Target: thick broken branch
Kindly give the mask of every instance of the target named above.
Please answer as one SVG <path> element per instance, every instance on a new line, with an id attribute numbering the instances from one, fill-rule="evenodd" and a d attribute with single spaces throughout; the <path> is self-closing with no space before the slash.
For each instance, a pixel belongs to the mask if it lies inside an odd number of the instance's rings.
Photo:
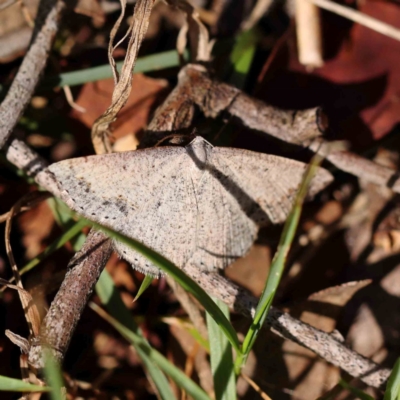
<path id="1" fill-rule="evenodd" d="M 89 234 L 82 249 L 72 258 L 68 266 L 68 271 L 60 288 L 51 306 L 42 323 L 39 337 L 34 338 L 30 344 L 28 359 L 29 364 L 38 369 L 43 368 L 43 344 L 51 349 L 55 358 L 59 361 L 62 361 L 67 350 L 73 333 L 98 279 L 106 264 L 112 252 L 112 247 L 111 242 L 103 233 L 92 230 Z"/>
<path id="2" fill-rule="evenodd" d="M 185 127 L 189 127 L 192 121 L 188 118 L 194 115 L 195 106 L 199 107 L 205 116 L 214 118 L 220 115 L 225 115 L 249 128 L 272 136 L 283 141 L 308 148 L 315 152 L 321 151 L 324 141 L 321 136 L 325 128 L 318 108 L 299 111 L 283 110 L 279 109 L 247 95 L 238 89 L 230 85 L 211 79 L 206 69 L 199 65 L 190 64 L 181 70 L 177 87 L 173 91 L 166 102 L 170 102 L 170 107 L 164 111 L 157 111 L 156 118 L 164 119 L 165 123 L 163 129 L 156 129 L 149 125 L 149 136 L 143 138 L 145 144 L 149 144 L 154 136 L 159 141 L 163 136 L 169 135 L 176 127 L 177 123 L 184 115 L 185 119 Z M 379 165 L 369 160 L 348 151 L 332 151 L 326 156 L 327 160 L 339 169 L 376 184 L 389 187 L 395 192 L 400 193 L 400 181 L 397 171 Z M 170 112 L 174 104 L 179 104 L 180 108 L 174 112 Z"/>

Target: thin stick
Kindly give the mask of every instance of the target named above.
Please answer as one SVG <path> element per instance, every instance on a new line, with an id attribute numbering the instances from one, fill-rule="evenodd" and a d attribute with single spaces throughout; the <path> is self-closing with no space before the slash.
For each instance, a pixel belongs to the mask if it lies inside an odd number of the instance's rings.
<path id="1" fill-rule="evenodd" d="M 295 7 L 296 31 L 299 62 L 309 68 L 319 67 L 323 65 L 322 52 L 322 44 L 320 18 L 319 8 L 305 0 L 295 0 Z"/>
<path id="2" fill-rule="evenodd" d="M 400 30 L 388 24 L 377 19 L 360 12 L 341 5 L 333 2 L 329 0 L 306 0 L 322 8 L 337 14 L 362 25 L 394 39 L 400 41 Z"/>
<path id="3" fill-rule="evenodd" d="M 17 3 L 18 0 L 6 0 L 5 2 L 1 3 L 0 4 L 0 11 L 1 11 Z"/>
<path id="4" fill-rule="evenodd" d="M 71 107 L 72 108 L 81 113 L 86 113 L 87 110 L 79 105 L 74 101 L 72 92 L 69 86 L 63 86 L 63 90 L 67 101 L 68 103 Z"/>

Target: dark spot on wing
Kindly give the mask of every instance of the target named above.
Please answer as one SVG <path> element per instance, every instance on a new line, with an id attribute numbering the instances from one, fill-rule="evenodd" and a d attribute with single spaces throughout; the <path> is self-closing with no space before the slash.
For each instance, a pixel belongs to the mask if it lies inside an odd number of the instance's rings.
<path id="1" fill-rule="evenodd" d="M 116 201 L 115 200 L 115 205 L 120 212 L 125 216 L 127 216 L 129 211 L 129 209 L 127 205 L 127 203 L 125 199 L 121 199 L 119 195 Z"/>

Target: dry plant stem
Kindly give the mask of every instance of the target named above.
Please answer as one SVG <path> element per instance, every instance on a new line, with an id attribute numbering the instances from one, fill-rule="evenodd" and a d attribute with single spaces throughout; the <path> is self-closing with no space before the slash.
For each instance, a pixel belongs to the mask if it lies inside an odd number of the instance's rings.
<path id="1" fill-rule="evenodd" d="M 24 142 L 18 139 L 13 139 L 9 146 L 5 150 L 7 160 L 21 170 L 25 172 L 28 176 L 33 177 L 37 184 L 57 197 L 59 197 L 59 189 L 52 173 L 47 170 L 47 162 L 34 151 Z"/>
<path id="2" fill-rule="evenodd" d="M 21 289 L 24 290 L 24 289 L 18 268 L 15 261 L 10 240 L 13 217 L 19 213 L 22 206 L 27 203 L 43 200 L 48 197 L 49 197 L 47 193 L 31 192 L 22 197 L 10 210 L 5 226 L 5 245 L 9 262 L 11 266 L 14 278 L 16 282 L 16 286 Z M 31 337 L 38 335 L 40 323 L 40 316 L 37 307 L 32 301 L 32 297 L 21 291 L 18 291 L 19 297 L 24 310 L 25 317 L 28 324 Z"/>
<path id="3" fill-rule="evenodd" d="M 63 0 L 41 0 L 35 22 L 35 27 L 30 46 L 5 98 L 0 107 L 0 119 L 2 122 L 0 128 L 0 148 L 3 148 L 5 143 L 9 138 L 18 120 L 31 98 L 46 64 L 49 52 L 55 35 L 58 29 L 58 23 L 65 4 Z"/>
<path id="4" fill-rule="evenodd" d="M 353 153 L 346 151 L 337 151 L 333 150 L 326 157 L 328 161 L 339 169 L 372 183 L 391 188 L 395 193 L 400 193 L 400 176 L 398 171 L 386 167 Z M 316 138 L 308 147 L 315 152 L 318 152 L 321 147 L 321 144 L 325 142 L 322 138 Z"/>
<path id="5" fill-rule="evenodd" d="M 204 24 L 200 21 L 198 10 L 192 6 L 191 2 L 186 0 L 165 0 L 170 6 L 178 8 L 186 14 L 186 21 L 178 36 L 177 45 L 178 54 L 182 55 L 186 47 L 187 41 L 186 37 L 188 36 L 189 38 L 191 53 L 191 59 L 195 62 L 206 62 L 210 61 L 211 55 L 211 49 L 208 31 Z"/>
<path id="6" fill-rule="evenodd" d="M 292 340 L 302 346 L 309 349 L 317 354 L 330 363 L 341 368 L 352 376 L 360 379 L 368 385 L 379 388 L 383 386 L 390 374 L 390 370 L 380 367 L 368 359 L 353 351 L 347 347 L 330 334 L 315 328 L 292 317 L 291 316 L 272 307 L 266 319 L 266 325 L 270 327 L 274 332 L 286 339 Z M 200 271 L 194 268 L 185 268 L 185 273 L 195 281 L 210 295 L 218 298 L 234 310 L 248 317 L 253 317 L 258 300 L 242 288 L 238 287 L 231 282 L 220 276 L 215 274 Z"/>
<path id="7" fill-rule="evenodd" d="M 263 392 L 261 388 L 247 375 L 242 372 L 241 375 L 242 378 L 258 393 L 261 399 L 266 400 L 273 400 L 264 392 Z"/>
<path id="8" fill-rule="evenodd" d="M 356 22 L 373 30 L 396 40 L 400 41 L 400 30 L 392 26 L 358 11 L 331 1 L 329 0 L 305 0 L 318 6 L 324 9 L 344 17 L 352 21 Z"/>
<path id="9" fill-rule="evenodd" d="M 13 210 L 0 215 L 0 223 L 4 222 L 8 219 L 9 219 L 12 213 L 13 213 L 13 217 L 14 217 L 18 214 L 29 210 L 35 207 L 40 203 L 45 200 L 52 196 L 51 195 L 51 194 L 47 192 L 41 192 L 40 194 L 30 201 L 26 203 L 17 210 Z M 34 192 L 37 193 L 38 195 L 38 192 Z"/>
<path id="10" fill-rule="evenodd" d="M 274 1 L 275 0 L 258 0 L 253 9 L 249 17 L 242 23 L 241 28 L 243 30 L 248 30 L 254 27 L 259 21 L 268 11 L 271 7 Z"/>
<path id="11" fill-rule="evenodd" d="M 296 28 L 297 42 L 299 62 L 307 67 L 312 68 L 323 66 L 322 51 L 322 45 L 321 30 L 319 8 L 306 0 L 295 0 L 295 10 Z"/>
<path id="12" fill-rule="evenodd" d="M 25 20 L 25 21 L 30 28 L 34 28 L 34 26 L 35 24 L 31 14 L 27 6 L 25 5 L 24 0 L 18 0 L 18 3 L 20 7 Z"/>
<path id="13" fill-rule="evenodd" d="M 66 276 L 42 324 L 39 337 L 32 341 L 30 348 L 28 360 L 29 364 L 37 368 L 43 368 L 43 361 L 42 357 L 43 353 L 43 342 L 52 349 L 54 355 L 58 361 L 62 361 L 71 339 L 72 335 L 96 283 L 108 260 L 112 251 L 111 241 L 100 232 L 92 230 L 89 234 L 82 249 L 77 253 L 70 262 Z"/>
<path id="14" fill-rule="evenodd" d="M 132 32 L 128 45 L 127 53 L 119 77 L 114 67 L 113 71 L 116 82 L 112 97 L 111 104 L 108 108 L 94 123 L 92 129 L 92 140 L 96 154 L 102 154 L 112 152 L 111 145 L 109 141 L 110 137 L 110 126 L 115 120 L 119 111 L 123 108 L 127 101 L 131 91 L 132 76 L 132 72 L 134 68 L 140 46 L 148 27 L 151 11 L 155 0 L 138 0 L 135 7 L 131 27 L 129 28 Z M 113 30 L 114 36 L 118 28 L 118 24 Z M 112 54 L 109 53 L 109 57 L 113 66 Z M 109 52 L 114 48 L 111 46 Z"/>

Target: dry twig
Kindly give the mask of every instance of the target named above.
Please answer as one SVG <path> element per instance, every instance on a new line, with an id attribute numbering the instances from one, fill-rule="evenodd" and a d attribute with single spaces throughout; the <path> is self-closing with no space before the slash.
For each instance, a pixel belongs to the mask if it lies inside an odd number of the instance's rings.
<path id="1" fill-rule="evenodd" d="M 306 0 L 295 0 L 295 6 L 296 31 L 299 62 L 309 68 L 321 67 L 323 65 L 322 52 L 322 44 L 321 25 L 319 8 Z"/>
<path id="2" fill-rule="evenodd" d="M 365 14 L 329 0 L 305 0 L 318 6 L 324 9 L 332 12 L 336 14 L 344 17 L 352 21 L 360 24 L 396 40 L 400 40 L 400 30 L 390 25 L 375 18 L 369 16 Z"/>
<path id="3" fill-rule="evenodd" d="M 32 35 L 30 46 L 6 96 L 0 107 L 0 119 L 2 123 L 0 127 L 0 148 L 3 148 L 12 133 L 17 122 L 31 98 L 46 64 L 53 40 L 58 28 L 58 23 L 65 5 L 64 0 L 41 0 L 35 22 L 35 28 Z"/>
<path id="4" fill-rule="evenodd" d="M 259 21 L 271 8 L 274 2 L 273 0 L 258 0 L 254 7 L 253 8 L 250 15 L 247 19 L 242 22 L 241 29 L 243 30 L 247 30 L 253 28 Z"/>

